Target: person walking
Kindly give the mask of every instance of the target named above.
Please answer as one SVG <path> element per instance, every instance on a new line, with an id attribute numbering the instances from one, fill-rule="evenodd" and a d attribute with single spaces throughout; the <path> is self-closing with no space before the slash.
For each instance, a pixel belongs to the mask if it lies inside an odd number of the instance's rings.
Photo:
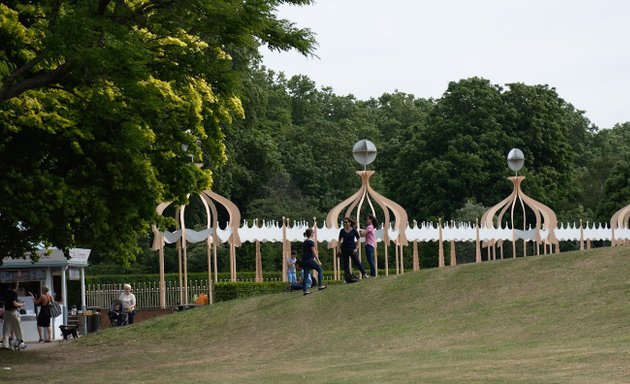
<path id="1" fill-rule="evenodd" d="M 304 233 L 305 239 L 303 243 L 303 257 L 301 263 L 304 276 L 309 276 L 312 270 L 317 271 L 318 290 L 322 290 L 327 288 L 327 286 L 323 284 L 323 272 L 316 245 L 312 239 L 313 230 L 309 228 Z M 303 295 L 307 295 L 311 293 L 307 284 L 303 284 Z"/>
<path id="2" fill-rule="evenodd" d="M 127 324 L 133 324 L 135 316 L 136 300 L 135 295 L 131 291 L 131 284 L 124 284 L 123 288 L 124 288 L 123 292 L 120 294 L 119 299 L 123 305 L 123 309 L 127 314 Z"/>
<path id="3" fill-rule="evenodd" d="M 360 271 L 363 277 L 367 276 L 366 272 L 358 256 L 359 242 L 360 237 L 359 233 L 355 227 L 356 222 L 348 217 L 345 217 L 343 223 L 344 227 L 340 230 L 338 242 L 339 250 L 341 254 L 345 281 L 348 283 L 356 282 L 350 271 L 350 258 L 352 261 Z"/>
<path id="4" fill-rule="evenodd" d="M 35 305 L 41 307 L 37 316 L 37 323 L 39 338 L 39 342 L 43 342 L 43 329 L 46 329 L 47 335 L 46 342 L 52 342 L 52 337 L 51 316 L 50 305 L 53 300 L 52 296 L 49 293 L 49 287 L 42 287 L 42 295 L 36 300 Z"/>
<path id="5" fill-rule="evenodd" d="M 376 242 L 376 227 L 378 226 L 378 222 L 373 215 L 369 215 L 367 219 L 367 223 L 365 229 L 361 231 L 361 236 L 365 238 L 365 250 L 366 258 L 370 267 L 370 276 L 375 277 L 376 275 L 376 268 L 374 254 L 375 256 Z"/>
<path id="6" fill-rule="evenodd" d="M 3 316 L 4 323 L 3 332 L 2 347 L 8 349 L 12 348 L 9 341 L 13 333 L 17 341 L 20 349 L 24 349 L 26 347 L 23 341 L 22 331 L 21 327 L 19 309 L 23 307 L 24 303 L 18 300 L 17 290 L 18 288 L 18 282 L 11 282 L 8 290 L 4 293 L 3 298 L 5 309 Z"/>

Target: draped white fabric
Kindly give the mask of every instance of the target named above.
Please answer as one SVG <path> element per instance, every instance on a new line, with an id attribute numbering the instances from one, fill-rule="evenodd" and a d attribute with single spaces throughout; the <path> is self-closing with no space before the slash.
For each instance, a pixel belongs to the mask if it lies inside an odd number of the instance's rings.
<path id="1" fill-rule="evenodd" d="M 177 242 L 181 237 L 182 232 L 180 231 L 182 230 L 177 230 L 173 232 L 166 231 L 162 232 L 162 234 L 164 238 L 165 243 L 170 244 Z"/>
<path id="2" fill-rule="evenodd" d="M 273 221 L 263 222 L 260 227 L 245 223 L 238 230 L 242 242 L 281 242 L 285 237 L 287 241 L 295 242 L 304 240 L 303 232 L 308 228 L 313 228 L 306 222 L 295 222 L 293 226 L 286 226 L 284 238 L 282 224 Z M 586 225 L 581 229 L 578 223 L 566 223 L 555 229 L 556 236 L 562 241 L 575 241 L 580 240 L 582 230 L 585 240 L 612 240 L 612 231 L 607 224 L 598 223 Z M 514 235 L 519 240 L 536 241 L 536 232 L 535 228 L 511 230 L 508 226 L 501 228 L 479 227 L 479 237 L 481 241 L 500 240 L 511 241 Z M 476 225 L 469 223 L 443 223 L 442 228 L 442 241 L 476 241 Z M 431 222 L 410 226 L 405 229 L 406 238 L 410 241 L 426 242 L 439 240 L 439 224 Z M 317 228 L 317 242 L 329 242 L 338 240 L 339 228 L 328 228 L 325 224 Z M 197 243 L 205 240 L 213 235 L 213 228 L 200 231 L 186 229 L 186 240 L 191 243 Z M 387 229 L 381 227 L 376 230 L 376 240 L 382 243 L 385 229 L 390 239 L 397 239 L 399 232 L 393 224 Z M 162 232 L 165 243 L 172 244 L 181 238 L 181 229 L 173 232 L 166 231 Z M 225 230 L 220 228 L 216 230 L 219 241 L 223 243 L 228 242 L 233 230 L 226 226 Z M 620 240 L 630 240 L 630 229 L 618 227 L 615 231 L 615 239 Z M 540 229 L 540 236 L 543 241 L 548 237 L 549 229 Z"/>
<path id="3" fill-rule="evenodd" d="M 212 228 L 208 228 L 201 231 L 195 231 L 190 229 L 186 229 L 186 240 L 190 243 L 198 243 L 206 240 L 213 235 L 213 230 Z"/>

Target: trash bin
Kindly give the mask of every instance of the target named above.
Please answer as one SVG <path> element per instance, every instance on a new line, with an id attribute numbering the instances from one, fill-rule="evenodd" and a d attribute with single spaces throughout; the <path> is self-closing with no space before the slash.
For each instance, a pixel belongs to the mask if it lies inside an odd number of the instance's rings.
<path id="1" fill-rule="evenodd" d="M 87 331 L 89 333 L 93 333 L 98 331 L 101 327 L 101 322 L 100 307 L 87 307 L 90 314 L 86 315 L 86 319 Z"/>

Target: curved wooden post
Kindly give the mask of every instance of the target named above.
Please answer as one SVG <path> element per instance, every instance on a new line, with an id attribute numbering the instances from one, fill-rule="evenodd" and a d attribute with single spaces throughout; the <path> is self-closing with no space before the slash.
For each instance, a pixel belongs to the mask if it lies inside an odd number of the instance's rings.
<path id="1" fill-rule="evenodd" d="M 440 218 L 438 222 L 438 240 L 439 244 L 438 253 L 438 267 L 445 267 L 445 262 L 443 245 L 442 224 L 442 219 Z"/>
<path id="2" fill-rule="evenodd" d="M 374 171 L 357 171 L 356 174 L 361 178 L 362 182 L 360 189 L 350 197 L 330 210 L 326 219 L 326 224 L 328 228 L 339 228 L 338 223 L 339 215 L 345 211 L 345 216 L 352 217 L 352 212 L 357 209 L 357 217 L 360 221 L 360 211 L 364 200 L 366 197 L 374 214 L 374 211 L 370 197 L 373 198 L 383 211 L 384 219 L 382 223 L 384 228 L 383 239 L 385 258 L 385 274 L 388 275 L 389 259 L 389 253 L 388 249 L 389 243 L 390 215 L 390 211 L 394 213 L 395 219 L 395 229 L 399 231 L 397 239 L 390 239 L 399 244 L 407 245 L 407 241 L 405 231 L 407 224 L 407 215 L 405 211 L 401 206 L 379 194 L 370 187 L 369 180 L 374 173 Z M 337 245 L 337 240 L 328 243 L 328 248 L 336 249 Z M 397 258 L 396 260 L 398 271 L 400 270 L 400 261 L 398 257 L 398 247 L 396 250 Z M 378 267 L 378 257 L 375 249 L 375 263 Z"/>
<path id="3" fill-rule="evenodd" d="M 417 240 L 414 240 L 413 243 L 413 271 L 417 271 L 420 269 L 419 256 L 418 244 Z"/>
<path id="4" fill-rule="evenodd" d="M 282 252 L 282 281 L 287 282 L 288 280 L 288 266 L 287 268 L 288 256 L 286 255 L 290 254 L 290 246 L 288 243 L 286 235 L 286 227 L 288 224 L 289 219 L 284 217 L 282 219 L 282 245 L 283 243 Z"/>
<path id="5" fill-rule="evenodd" d="M 405 250 L 402 244 L 400 244 L 400 273 L 405 273 Z"/>
<path id="6" fill-rule="evenodd" d="M 333 271 L 334 279 L 336 280 L 340 280 L 339 267 L 339 261 L 337 255 L 337 247 L 333 248 Z"/>
<path id="7" fill-rule="evenodd" d="M 385 272 L 385 276 L 388 276 L 389 274 L 389 260 L 388 253 L 389 241 L 385 241 L 384 239 L 383 244 L 384 242 L 384 254 Z"/>
<path id="8" fill-rule="evenodd" d="M 263 282 L 262 263 L 261 249 L 260 240 L 257 239 L 255 243 L 255 247 L 256 269 L 256 281 L 259 282 Z M 257 228 L 260 228 L 258 218 L 256 218 L 254 222 L 254 226 Z"/>
<path id="9" fill-rule="evenodd" d="M 188 276 L 187 271 L 187 248 L 186 231 L 184 218 L 185 210 L 186 206 L 182 206 L 180 210 L 180 222 L 182 233 L 182 237 L 181 239 L 183 255 L 182 263 L 183 267 L 184 292 L 184 300 L 183 304 L 189 304 Z"/>
<path id="10" fill-rule="evenodd" d="M 629 228 L 630 220 L 630 205 L 627 205 L 616 212 L 612 215 L 610 222 L 610 226 L 612 234 L 611 239 L 611 246 L 622 245 L 627 243 L 627 239 L 617 240 L 615 230 L 621 228 Z"/>
<path id="11" fill-rule="evenodd" d="M 476 219 L 475 230 L 476 234 L 475 247 L 475 261 L 476 263 L 480 263 L 482 261 L 481 256 L 481 245 L 480 238 L 479 221 L 480 220 Z"/>
<path id="12" fill-rule="evenodd" d="M 394 241 L 395 249 L 395 262 L 396 274 L 400 274 L 400 269 L 399 262 L 400 264 L 399 254 L 399 250 L 398 245 L 396 241 Z"/>
<path id="13" fill-rule="evenodd" d="M 159 268 L 160 280 L 159 284 L 160 302 L 160 308 L 165 310 L 166 306 L 166 293 L 165 278 L 164 255 L 164 248 L 162 245 L 159 249 Z"/>
<path id="14" fill-rule="evenodd" d="M 159 282 L 159 301 L 160 308 L 165 309 L 166 307 L 166 285 L 165 281 L 164 248 L 165 243 L 163 234 L 154 223 L 152 226 L 152 231 L 154 235 L 154 239 L 152 249 L 154 250 L 158 250 L 159 256 L 159 275 L 160 273 Z M 160 203 L 156 208 L 157 215 L 162 215 L 164 211 L 171 203 L 169 202 Z"/>

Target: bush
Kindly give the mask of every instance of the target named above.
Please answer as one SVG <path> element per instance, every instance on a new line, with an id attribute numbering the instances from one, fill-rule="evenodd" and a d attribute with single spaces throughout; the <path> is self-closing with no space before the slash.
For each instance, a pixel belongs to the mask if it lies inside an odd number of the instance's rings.
<path id="1" fill-rule="evenodd" d="M 127 283 L 131 284 L 145 282 L 159 282 L 159 274 L 132 274 L 128 275 L 108 274 L 109 275 L 86 276 L 86 284 L 122 284 Z M 192 272 L 188 274 L 188 280 L 208 280 L 208 273 Z M 169 273 L 165 274 L 165 281 L 173 281 L 177 282 L 179 279 L 178 273 Z M 246 272 L 237 274 L 237 278 L 248 279 L 250 274 L 255 278 L 255 274 Z M 218 273 L 218 280 L 225 280 L 230 278 L 229 273 Z"/>
<path id="2" fill-rule="evenodd" d="M 286 282 L 263 282 L 259 283 L 253 282 L 222 282 L 214 284 L 214 291 L 215 302 L 226 301 L 241 298 L 256 296 L 273 293 L 277 293 L 286 290 L 287 284 Z"/>
<path id="3" fill-rule="evenodd" d="M 142 274 L 120 275 L 111 274 L 112 275 L 86 276 L 86 284 L 121 284 L 128 283 L 130 284 L 146 282 L 159 282 L 159 274 Z M 237 272 L 237 281 L 253 282 L 255 279 L 255 272 Z M 282 282 L 282 272 L 277 272 L 265 272 L 263 275 L 266 280 L 273 280 L 272 282 Z M 207 272 L 192 272 L 188 274 L 188 280 L 207 280 L 208 276 Z M 226 272 L 218 273 L 218 278 L 219 282 L 230 281 L 230 274 Z M 179 279 L 178 273 L 169 273 L 165 275 L 165 280 L 177 282 Z M 332 272 L 328 273 L 324 273 L 326 279 L 332 279 Z"/>

